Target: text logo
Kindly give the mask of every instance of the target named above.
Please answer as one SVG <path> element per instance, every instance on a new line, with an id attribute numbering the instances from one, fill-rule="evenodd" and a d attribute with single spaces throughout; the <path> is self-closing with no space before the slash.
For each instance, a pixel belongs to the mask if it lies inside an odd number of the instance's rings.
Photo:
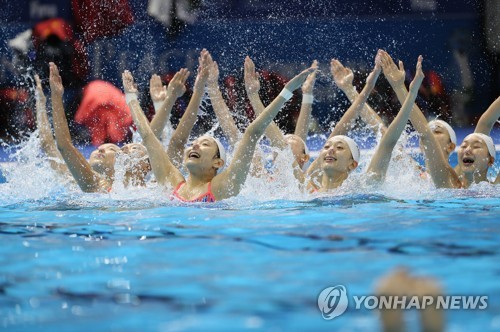
<path id="1" fill-rule="evenodd" d="M 319 294 L 318 299 L 318 306 L 322 314 L 322 317 L 326 320 L 330 320 L 341 315 L 346 311 L 348 304 L 348 300 L 346 288 L 342 285 L 338 285 L 333 287 L 329 287 L 325 289 Z"/>

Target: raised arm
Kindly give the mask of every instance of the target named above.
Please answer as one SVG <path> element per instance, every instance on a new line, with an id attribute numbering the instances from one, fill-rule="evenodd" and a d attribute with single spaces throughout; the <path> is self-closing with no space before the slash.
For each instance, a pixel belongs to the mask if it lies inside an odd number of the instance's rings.
<path id="1" fill-rule="evenodd" d="M 410 116 L 410 120 L 415 129 L 420 133 L 424 154 L 429 166 L 429 172 L 437 188 L 460 188 L 460 182 L 456 173 L 449 164 L 438 142 L 429 127 L 426 118 L 415 103 Z M 403 103 L 408 93 L 404 84 L 404 80 L 405 74 L 403 62 L 399 60 L 399 69 L 395 64 L 387 52 L 381 50 L 381 58 L 384 75 L 387 79 L 395 92 L 400 102 Z"/>
<path id="2" fill-rule="evenodd" d="M 349 108 L 336 125 L 329 137 L 330 138 L 337 135 L 343 135 L 351 128 L 354 121 L 359 115 L 375 85 L 376 82 L 381 71 L 381 67 L 376 60 L 376 64 L 374 68 L 367 78 L 366 83 L 363 89 L 354 100 Z"/>
<path id="3" fill-rule="evenodd" d="M 40 79 L 38 75 L 35 75 L 36 91 L 35 89 L 36 109 L 36 115 L 37 125 L 39 132 L 41 147 L 44 152 L 48 157 L 50 167 L 60 174 L 66 176 L 71 175 L 67 167 L 64 163 L 63 159 L 59 151 L 58 151 L 56 143 L 52 133 L 52 129 L 47 115 L 46 106 L 46 98 L 42 88 Z"/>
<path id="4" fill-rule="evenodd" d="M 287 83 L 285 87 L 278 97 L 277 96 L 250 125 L 245 132 L 241 141 L 236 148 L 232 162 L 227 169 L 215 177 L 212 182 L 212 189 L 218 199 L 222 199 L 237 195 L 240 191 L 245 181 L 248 174 L 257 141 L 263 134 L 268 125 L 269 125 L 287 100 L 291 98 L 293 91 L 300 87 L 308 75 L 316 69 L 310 68 L 300 73 Z"/>
<path id="5" fill-rule="evenodd" d="M 248 55 L 245 59 L 244 68 L 244 75 L 245 87 L 247 95 L 254 110 L 257 116 L 261 114 L 265 109 L 265 107 L 262 102 L 259 95 L 260 85 L 258 75 L 255 70 L 255 64 Z M 284 138 L 283 134 L 277 125 L 272 121 L 269 126 L 265 129 L 265 133 L 266 137 L 270 140 L 272 146 L 282 149 L 287 148 L 287 144 Z"/>
<path id="6" fill-rule="evenodd" d="M 155 115 L 151 122 L 151 128 L 156 137 L 161 140 L 161 137 L 166 124 L 169 120 L 171 112 L 176 100 L 186 92 L 185 83 L 190 73 L 187 69 L 183 68 L 174 75 L 168 86 L 168 90 L 162 83 L 160 78 L 157 74 L 152 76 L 150 82 L 150 94 L 154 104 L 155 111 Z"/>
<path id="7" fill-rule="evenodd" d="M 55 137 L 58 149 L 67 166 L 80 188 L 85 192 L 96 192 L 103 189 L 100 183 L 99 178 L 94 172 L 88 162 L 76 147 L 73 146 L 64 110 L 63 102 L 62 98 L 64 90 L 61 78 L 57 67 L 53 62 L 49 63 L 50 69 L 49 83 L 50 83 L 53 112 L 53 117 Z"/>
<path id="8" fill-rule="evenodd" d="M 334 80 L 339 89 L 342 90 L 351 103 L 353 103 L 359 94 L 353 84 L 353 80 L 354 76 L 352 70 L 343 66 L 337 59 L 332 59 L 330 65 L 331 73 Z M 381 129 L 385 129 L 385 126 L 382 120 L 376 112 L 366 103 L 365 103 L 361 111 L 361 116 L 364 121 L 375 131 Z"/>
<path id="9" fill-rule="evenodd" d="M 208 75 L 208 51 L 204 49 L 200 52 L 198 72 L 193 89 L 193 94 L 187 107 L 176 129 L 173 134 L 167 150 L 168 156 L 174 165 L 178 167 L 181 165 L 184 148 L 187 143 L 189 136 L 196 121 L 198 113 L 198 110 L 201 104 Z"/>
<path id="10" fill-rule="evenodd" d="M 297 121 L 295 129 L 295 135 L 299 136 L 304 142 L 306 142 L 308 134 L 313 102 L 313 92 L 314 86 L 316 79 L 316 75 L 317 71 L 312 72 L 305 81 L 302 86 L 302 102 L 300 112 Z M 311 67 L 318 69 L 318 64 L 317 60 L 314 60 Z"/>
<path id="11" fill-rule="evenodd" d="M 347 111 L 346 111 L 333 130 L 328 139 L 335 136 L 339 135 L 343 135 L 347 133 L 350 129 L 354 121 L 358 116 L 360 111 L 364 106 L 365 103 L 374 87 L 380 73 L 381 68 L 376 58 L 376 63 L 374 68 L 367 78 L 366 83 L 362 91 L 358 95 Z M 307 176 L 313 176 L 318 173 L 319 167 L 319 160 L 315 159 L 308 168 L 307 172 Z"/>
<path id="12" fill-rule="evenodd" d="M 237 142 L 241 134 L 235 123 L 228 107 L 224 100 L 218 84 L 219 74 L 219 70 L 218 65 L 209 54 L 208 57 L 208 67 L 209 71 L 207 83 L 208 91 L 212 106 L 217 117 L 220 125 L 223 131 L 229 140 L 231 146 L 234 146 Z"/>
<path id="13" fill-rule="evenodd" d="M 416 73 L 414 78 L 410 85 L 410 90 L 406 97 L 398 114 L 387 129 L 376 150 L 367 169 L 367 173 L 375 180 L 381 180 L 385 177 L 391 158 L 392 152 L 401 134 L 405 127 L 410 115 L 421 84 L 424 77 L 422 70 L 422 56 L 419 56 L 416 67 Z"/>
<path id="14" fill-rule="evenodd" d="M 489 136 L 492 128 L 496 122 L 500 117 L 500 97 L 498 97 L 481 116 L 477 124 L 475 129 L 475 133 L 482 133 Z"/>
<path id="15" fill-rule="evenodd" d="M 123 84 L 128 105 L 131 111 L 134 122 L 144 142 L 142 142 L 147 149 L 151 166 L 156 179 L 160 185 L 169 185 L 174 188 L 182 181 L 184 181 L 184 178 L 177 168 L 172 163 L 159 140 L 154 133 L 144 113 L 143 112 L 137 99 L 137 88 L 135 87 L 132 75 L 129 71 L 125 71 L 122 75 Z"/>

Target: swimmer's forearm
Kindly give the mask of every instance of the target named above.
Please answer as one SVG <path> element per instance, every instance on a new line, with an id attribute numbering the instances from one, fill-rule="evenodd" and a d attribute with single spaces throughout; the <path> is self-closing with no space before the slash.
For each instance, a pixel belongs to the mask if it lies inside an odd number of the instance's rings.
<path id="1" fill-rule="evenodd" d="M 265 134 L 270 141 L 272 146 L 276 147 L 280 149 L 283 149 L 287 147 L 283 134 L 277 125 L 273 121 L 266 127 Z M 260 116 L 264 111 L 265 107 L 257 92 L 253 92 L 249 93 L 247 92 L 248 97 L 250 101 L 251 105 L 255 112 L 256 116 Z"/>
<path id="2" fill-rule="evenodd" d="M 156 179 L 161 185 L 170 184 L 171 186 L 175 186 L 182 180 L 179 176 L 180 172 L 175 167 L 172 163 L 158 138 L 154 134 L 149 125 L 148 121 L 137 100 L 131 100 L 128 104 L 132 114 L 133 119 L 142 138 L 144 145 L 147 149 L 152 169 Z"/>
<path id="3" fill-rule="evenodd" d="M 220 126 L 229 140 L 231 145 L 234 146 L 237 142 L 241 134 L 235 123 L 228 107 L 224 100 L 218 84 L 211 84 L 208 89 L 209 94 L 212 105 L 215 113 L 219 121 Z"/>
<path id="4" fill-rule="evenodd" d="M 302 101 L 300 112 L 297 121 L 295 129 L 294 134 L 298 136 L 305 142 L 307 141 L 307 138 L 309 130 L 309 126 L 311 117 L 312 109 L 312 103 Z"/>
<path id="5" fill-rule="evenodd" d="M 367 92 L 368 88 L 365 84 L 365 88 L 363 90 L 356 98 L 349 108 L 336 125 L 329 137 L 329 138 L 333 137 L 337 135 L 343 135 L 347 133 L 351 129 L 354 124 L 355 120 L 363 107 L 371 91 L 371 88 Z"/>
<path id="6" fill-rule="evenodd" d="M 171 111 L 175 103 L 176 99 L 174 96 L 167 96 L 163 102 L 158 110 L 155 109 L 156 113 L 150 124 L 152 130 L 155 136 L 160 140 L 164 129 L 170 117 Z"/>
<path id="7" fill-rule="evenodd" d="M 385 128 L 385 124 L 377 113 L 366 103 L 365 103 L 361 111 L 361 118 L 371 127 L 375 130 L 378 130 L 381 126 L 381 128 Z M 358 93 L 355 87 L 351 85 L 351 88 L 345 89 L 340 88 L 345 94 L 348 99 L 351 103 L 355 100 L 358 95 Z"/>
<path id="8" fill-rule="evenodd" d="M 190 134 L 195 123 L 197 119 L 198 109 L 200 106 L 204 91 L 195 90 L 187 107 L 176 129 L 173 134 L 170 142 L 168 146 L 167 153 L 170 159 L 174 165 L 180 165 L 182 158 L 182 153 L 187 142 Z"/>
<path id="9" fill-rule="evenodd" d="M 498 97 L 488 108 L 481 116 L 479 120 L 475 129 L 475 133 L 482 133 L 489 136 L 493 127 L 497 121 L 500 117 L 500 97 Z"/>

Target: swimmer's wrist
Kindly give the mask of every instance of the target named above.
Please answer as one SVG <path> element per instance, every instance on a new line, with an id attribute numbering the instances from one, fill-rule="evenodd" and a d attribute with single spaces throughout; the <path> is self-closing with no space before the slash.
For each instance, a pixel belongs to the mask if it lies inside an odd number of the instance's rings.
<path id="1" fill-rule="evenodd" d="M 164 102 L 165 101 L 153 101 L 153 104 L 155 112 L 157 112 L 162 106 Z"/>
<path id="2" fill-rule="evenodd" d="M 302 101 L 303 104 L 313 104 L 314 98 L 315 97 L 311 94 L 303 94 Z"/>
<path id="3" fill-rule="evenodd" d="M 292 98 L 293 94 L 293 92 L 292 92 L 285 87 L 284 87 L 282 91 L 280 92 L 279 96 L 280 96 L 286 100 L 287 101 Z"/>
<path id="4" fill-rule="evenodd" d="M 138 100 L 137 94 L 133 92 L 126 92 L 125 95 L 125 99 L 127 104 L 131 103 L 130 102 L 134 100 Z"/>

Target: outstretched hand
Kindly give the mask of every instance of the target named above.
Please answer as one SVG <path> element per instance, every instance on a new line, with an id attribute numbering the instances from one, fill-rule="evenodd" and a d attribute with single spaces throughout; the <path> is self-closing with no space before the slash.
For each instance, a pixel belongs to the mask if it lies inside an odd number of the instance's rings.
<path id="1" fill-rule="evenodd" d="M 421 54 L 418 58 L 416 68 L 416 73 L 414 78 L 410 84 L 410 90 L 416 92 L 417 92 L 425 76 L 422 70 L 422 64 L 423 58 Z"/>
<path id="2" fill-rule="evenodd" d="M 302 86 L 302 90 L 303 94 L 312 94 L 316 78 L 316 75 L 318 67 L 318 61 L 314 60 L 311 66 L 311 68 L 315 68 L 315 71 L 309 74 L 306 79 Z"/>
<path id="3" fill-rule="evenodd" d="M 209 58 L 209 54 L 207 50 L 203 49 L 200 54 L 199 59 L 198 73 L 194 84 L 194 90 L 197 91 L 203 91 L 208 78 L 209 72 L 209 68 L 208 64 Z"/>
<path id="4" fill-rule="evenodd" d="M 36 85 L 35 96 L 36 102 L 36 106 L 38 109 L 43 108 L 45 108 L 46 104 L 46 97 L 43 91 L 43 89 L 41 85 L 41 81 L 38 75 L 36 73 L 34 77 Z"/>
<path id="5" fill-rule="evenodd" d="M 405 76 L 405 72 L 403 62 L 399 60 L 399 68 L 398 68 L 389 54 L 385 50 L 380 50 L 379 52 L 381 65 L 383 70 L 384 75 L 391 85 L 398 84 L 404 84 Z"/>
<path id="6" fill-rule="evenodd" d="M 353 80 L 354 76 L 351 69 L 343 66 L 337 59 L 332 59 L 330 65 L 331 73 L 334 80 L 337 86 L 343 91 L 347 90 L 353 86 Z"/>
<path id="7" fill-rule="evenodd" d="M 150 95 L 153 102 L 160 102 L 164 101 L 167 95 L 167 88 L 164 84 L 163 86 L 160 76 L 153 74 L 150 80 Z"/>
<path id="8" fill-rule="evenodd" d="M 138 92 L 136 84 L 134 83 L 134 79 L 130 71 L 126 70 L 122 73 L 122 77 L 123 85 L 125 93 L 135 93 L 137 94 Z"/>
<path id="9" fill-rule="evenodd" d="M 61 77 L 59 73 L 58 67 L 52 62 L 50 62 L 49 65 L 50 73 L 49 78 L 49 82 L 52 94 L 53 93 L 55 93 L 61 95 L 64 93 L 64 88 L 63 86 Z"/>
<path id="10" fill-rule="evenodd" d="M 255 65 L 254 63 L 248 55 L 245 59 L 244 66 L 244 75 L 245 87 L 248 95 L 254 94 L 259 92 L 260 88 L 259 76 L 257 72 L 255 70 Z"/>
<path id="11" fill-rule="evenodd" d="M 181 97 L 186 91 L 186 86 L 185 86 L 187 78 L 189 77 L 190 73 L 186 68 L 183 68 L 177 72 L 171 80 L 168 85 L 167 91 L 169 96 L 170 95 L 174 96 L 177 98 Z"/>
<path id="12" fill-rule="evenodd" d="M 211 53 L 208 53 L 207 60 L 208 71 L 208 75 L 207 84 L 210 85 L 218 85 L 219 74 L 219 70 L 218 65 L 212 58 L 210 54 Z"/>
<path id="13" fill-rule="evenodd" d="M 290 91 L 293 91 L 300 87 L 304 82 L 310 74 L 316 72 L 317 68 L 312 66 L 307 69 L 304 70 L 300 73 L 291 79 L 284 87 Z"/>

